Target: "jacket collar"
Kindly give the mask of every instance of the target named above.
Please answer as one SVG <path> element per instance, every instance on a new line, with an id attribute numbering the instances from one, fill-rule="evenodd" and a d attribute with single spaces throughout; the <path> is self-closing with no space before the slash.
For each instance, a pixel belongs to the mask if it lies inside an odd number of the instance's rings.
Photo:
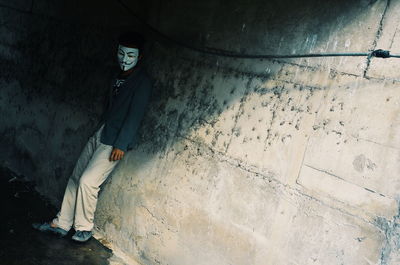
<path id="1" fill-rule="evenodd" d="M 133 78 L 138 75 L 142 70 L 143 72 L 143 68 L 142 64 L 137 64 L 139 65 L 135 66 L 134 71 L 125 78 L 126 80 L 125 82 Z"/>
<path id="2" fill-rule="evenodd" d="M 134 77 L 140 76 L 140 73 L 143 72 L 144 68 L 141 64 L 134 67 L 137 68 L 131 74 L 126 77 L 125 81 L 120 87 L 120 89 L 124 88 L 127 84 L 132 82 L 132 81 L 137 79 Z M 118 73 L 117 75 L 114 76 L 111 86 L 114 86 L 115 82 L 115 80 L 119 78 L 120 77 Z"/>

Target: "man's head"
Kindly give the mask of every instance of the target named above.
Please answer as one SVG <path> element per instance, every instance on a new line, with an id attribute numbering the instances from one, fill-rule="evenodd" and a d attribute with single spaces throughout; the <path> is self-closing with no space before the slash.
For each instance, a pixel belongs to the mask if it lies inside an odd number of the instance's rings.
<path id="1" fill-rule="evenodd" d="M 120 35 L 118 41 L 119 45 L 117 54 L 118 56 L 118 60 L 121 70 L 125 72 L 131 70 L 138 62 L 142 57 L 142 53 L 145 40 L 142 35 L 136 32 L 127 32 Z"/>

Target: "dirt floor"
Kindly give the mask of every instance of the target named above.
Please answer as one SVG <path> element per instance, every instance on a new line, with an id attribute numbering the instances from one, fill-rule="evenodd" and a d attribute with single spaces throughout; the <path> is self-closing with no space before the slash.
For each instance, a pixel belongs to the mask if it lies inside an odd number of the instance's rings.
<path id="1" fill-rule="evenodd" d="M 73 228 L 65 238 L 59 238 L 51 234 L 44 234 L 33 229 L 31 225 L 34 222 L 40 222 L 50 220 L 54 217 L 56 210 L 45 201 L 34 189 L 31 183 L 22 181 L 22 179 L 6 169 L 0 168 L 0 193 L 2 220 L 0 227 L 0 265 L 68 265 L 96 265 L 109 264 L 108 260 L 112 255 L 112 251 L 106 248 L 93 238 L 83 244 L 72 241 L 70 237 L 74 234 Z"/>

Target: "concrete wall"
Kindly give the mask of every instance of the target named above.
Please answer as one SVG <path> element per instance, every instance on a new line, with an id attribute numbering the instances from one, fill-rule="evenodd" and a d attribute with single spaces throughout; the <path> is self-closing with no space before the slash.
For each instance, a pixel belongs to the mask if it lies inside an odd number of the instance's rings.
<path id="1" fill-rule="evenodd" d="M 297 60 L 238 60 L 218 58 L 157 45 L 153 50 L 153 76 L 157 77 L 158 100 L 153 104 L 145 125 L 142 144 L 127 156 L 106 186 L 99 202 L 96 222 L 105 237 L 124 252 L 144 264 L 398 264 L 398 204 L 396 200 L 399 186 L 399 121 L 398 63 L 397 59 L 337 58 L 320 58 Z M 208 1 L 196 4 L 185 1 L 162 2 L 149 21 L 165 32 L 177 38 L 186 38 L 197 44 L 253 53 L 366 52 L 377 47 L 399 52 L 396 36 L 398 4 L 393 1 L 389 7 L 386 1 L 346 1 L 321 4 L 313 1 L 292 3 L 293 8 L 287 8 L 288 3 L 253 4 L 237 1 L 227 4 L 220 1 Z"/>
<path id="2" fill-rule="evenodd" d="M 38 190 L 47 195 L 55 204 L 59 204 L 69 175 L 80 152 L 97 123 L 98 116 L 102 112 L 104 99 L 112 77 L 118 68 L 115 62 L 116 39 L 118 32 L 131 26 L 131 17 L 117 5 L 108 5 L 87 1 L 84 6 L 72 1 L 20 0 L 18 1 L 0 1 L 0 82 L 0 145 L 3 150 L 0 155 L 1 165 L 7 167 L 37 183 Z M 96 12 L 90 12 L 89 5 L 95 8 Z"/>
<path id="3" fill-rule="evenodd" d="M 398 191 L 400 186 L 400 126 L 399 59 L 372 59 L 353 57 L 274 60 L 237 60 L 204 55 L 168 45 L 154 44 L 147 59 L 149 71 L 156 81 L 152 102 L 141 131 L 141 141 L 133 151 L 129 152 L 103 187 L 96 214 L 97 232 L 126 258 L 145 264 L 266 264 L 270 265 L 305 264 L 396 264 L 400 263 Z M 378 48 L 387 49 L 400 54 L 398 30 L 400 4 L 396 1 L 276 1 L 234 1 L 227 3 L 220 1 L 191 2 L 178 0 L 162 1 L 153 0 L 144 8 L 150 23 L 169 35 L 195 44 L 251 53 L 365 52 Z M 20 124 L 33 124 L 26 134 L 31 140 L 35 129 L 43 130 L 50 126 L 39 122 L 53 120 L 45 115 L 56 107 L 61 110 L 54 120 L 63 123 L 63 113 L 68 113 L 68 126 L 57 133 L 37 134 L 38 141 L 24 142 L 24 134 L 9 133 L 5 146 L 18 146 L 10 150 L 32 150 L 29 156 L 38 167 L 49 167 L 41 152 L 51 150 L 52 166 L 57 163 L 70 169 L 79 152 L 76 146 L 83 145 L 97 114 L 100 101 L 83 109 L 77 108 L 90 98 L 76 95 L 79 104 L 61 103 L 54 97 L 39 98 L 30 105 L 35 117 L 16 112 L 21 104 L 13 105 L 9 96 L 2 96 L 2 112 L 19 119 L 9 121 L 9 128 L 22 128 Z M 68 175 L 63 173 L 59 178 L 44 171 L 43 175 L 34 175 L 46 195 L 60 198 Z M 8 80 L 9 91 L 26 91 L 28 85 L 18 84 L 22 78 L 14 77 L 14 84 Z M 56 148 L 63 143 L 70 156 L 57 155 Z M 19 168 L 10 157 L 5 157 L 9 166 Z M 69 78 L 61 90 L 68 95 Z M 84 128 L 84 135 L 75 135 L 79 128 Z M 96 76 L 107 69 L 97 68 Z M 48 106 L 41 115 L 39 106 Z M 33 143 L 45 141 L 45 147 Z M 76 91 L 85 92 L 86 85 Z M 20 96 L 19 103 L 29 96 Z M 50 95 L 51 89 L 40 95 Z M 92 119 L 85 116 L 92 111 Z M 69 64 L 64 71 L 71 71 Z"/>

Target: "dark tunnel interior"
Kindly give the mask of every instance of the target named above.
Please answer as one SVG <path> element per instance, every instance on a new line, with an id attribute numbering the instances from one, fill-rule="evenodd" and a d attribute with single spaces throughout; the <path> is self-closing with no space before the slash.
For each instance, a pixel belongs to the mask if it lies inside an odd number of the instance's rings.
<path id="1" fill-rule="evenodd" d="M 2 223 L 0 264 L 111 264 L 192 265 L 203 264 L 305 265 L 312 264 L 399 264 L 398 248 L 400 240 L 399 191 L 400 124 L 399 59 L 366 56 L 379 48 L 400 55 L 400 38 L 397 33 L 399 2 L 391 0 L 306 0 L 200 1 L 166 0 L 69 1 L 63 0 L 0 0 L 0 169 L 4 218 Z M 76 169 L 91 140 L 96 147 L 91 152 L 91 160 L 106 146 L 111 154 L 122 152 L 122 160 L 97 175 L 102 181 L 90 186 L 91 195 L 83 198 L 86 208 L 90 197 L 94 202 L 90 230 L 93 236 L 87 243 L 79 244 L 70 239 L 78 229 L 77 221 L 64 239 L 34 230 L 31 223 L 52 221 L 63 204 L 73 176 L 89 174 L 97 162 L 87 162 L 79 175 Z M 363 53 L 356 56 L 285 58 L 240 58 L 218 54 L 288 55 Z M 125 51 L 120 52 L 119 45 L 138 51 L 141 59 L 131 72 L 120 68 Z M 139 32 L 146 40 L 144 47 L 120 43 L 120 34 L 124 32 Z M 79 178 L 73 208 L 77 215 L 82 182 Z M 107 125 L 98 132 L 100 120 Z"/>

